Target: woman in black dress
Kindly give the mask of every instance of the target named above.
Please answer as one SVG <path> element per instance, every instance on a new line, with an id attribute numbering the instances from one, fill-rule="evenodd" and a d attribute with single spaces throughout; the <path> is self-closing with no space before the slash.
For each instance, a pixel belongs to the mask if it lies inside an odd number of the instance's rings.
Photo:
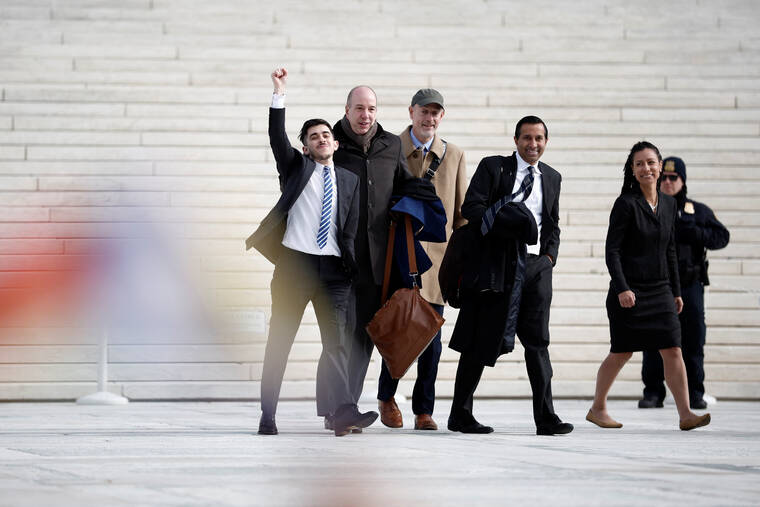
<path id="1" fill-rule="evenodd" d="M 606 262 L 611 278 L 606 304 L 610 324 L 611 350 L 598 370 L 594 402 L 585 419 L 603 428 L 618 428 L 623 426 L 608 415 L 606 403 L 608 393 L 619 372 L 635 351 L 659 350 L 663 360 L 666 381 L 676 402 L 682 431 L 710 424 L 710 413 L 699 416 L 690 411 L 686 373 L 680 346 L 680 325 L 677 315 L 683 308 L 679 284 L 674 234 L 676 203 L 673 198 L 659 191 L 659 180 L 662 169 L 662 159 L 658 150 L 652 143 L 640 142 L 633 146 L 625 164 L 623 188 L 611 211 L 606 242 Z"/>

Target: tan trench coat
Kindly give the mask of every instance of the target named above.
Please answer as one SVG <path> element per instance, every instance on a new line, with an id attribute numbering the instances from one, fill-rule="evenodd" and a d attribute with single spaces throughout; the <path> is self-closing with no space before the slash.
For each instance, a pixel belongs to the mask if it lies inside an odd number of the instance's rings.
<path id="1" fill-rule="evenodd" d="M 446 238 L 450 237 L 453 230 L 467 223 L 461 214 L 461 207 L 467 188 L 467 179 L 464 152 L 458 147 L 447 141 L 446 153 L 432 180 L 433 184 L 446 212 Z M 421 294 L 427 302 L 444 305 L 438 280 L 438 272 L 448 243 L 440 243 L 420 242 L 432 262 L 432 267 L 422 275 L 422 289 Z M 415 148 L 410 135 L 410 125 L 400 135 L 402 146 L 402 152 L 406 156 L 409 170 L 414 177 L 423 177 L 433 159 L 432 153 L 428 153 L 423 159 L 421 150 Z M 443 144 L 440 137 L 436 133 L 430 151 L 440 157 L 443 153 Z"/>

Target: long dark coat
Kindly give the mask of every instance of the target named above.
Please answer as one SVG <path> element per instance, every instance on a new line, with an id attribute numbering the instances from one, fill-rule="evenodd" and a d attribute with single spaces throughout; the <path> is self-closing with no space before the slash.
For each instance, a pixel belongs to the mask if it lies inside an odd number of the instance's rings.
<path id="1" fill-rule="evenodd" d="M 537 227 L 532 214 L 522 203 L 514 203 L 503 208 L 496 217 L 492 230 L 485 237 L 479 232 L 484 212 L 503 196 L 511 194 L 515 182 L 517 163 L 515 154 L 509 157 L 499 156 L 485 157 L 480 163 L 471 180 L 462 208 L 462 214 L 467 219 L 472 246 L 462 283 L 466 291 L 449 347 L 453 349 L 475 355 L 484 365 L 493 366 L 501 354 L 511 352 L 514 347 L 514 336 L 519 308 L 519 297 L 524 269 L 520 270 L 520 257 L 524 258 L 525 245 L 537 243 Z M 556 263 L 559 241 L 558 199 L 561 181 L 559 173 L 546 164 L 538 163 L 542 176 L 543 202 L 540 254 L 550 254 Z"/>
<path id="2" fill-rule="evenodd" d="M 336 164 L 349 170 L 359 177 L 359 223 L 356 241 L 356 256 L 360 269 L 371 267 L 371 273 L 360 273 L 359 277 L 371 280 L 378 285 L 382 284 L 389 225 L 389 211 L 391 195 L 401 195 L 399 188 L 408 180 L 415 179 L 408 170 L 399 137 L 384 130 L 378 123 L 376 133 L 372 139 L 368 154 L 344 133 L 340 120 L 333 127 L 335 138 L 340 144 L 333 157 Z"/>

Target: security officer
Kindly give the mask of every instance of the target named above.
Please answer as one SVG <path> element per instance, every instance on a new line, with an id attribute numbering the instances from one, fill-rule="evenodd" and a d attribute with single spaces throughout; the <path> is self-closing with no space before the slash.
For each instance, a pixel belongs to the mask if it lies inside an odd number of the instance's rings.
<path id="1" fill-rule="evenodd" d="M 729 231 L 718 221 L 710 207 L 687 198 L 686 169 L 683 160 L 677 157 L 668 157 L 664 161 L 660 190 L 676 199 L 678 204 L 678 216 L 676 222 L 677 251 L 681 289 L 684 307 L 679 317 L 682 331 L 682 352 L 687 372 L 690 403 L 691 409 L 704 409 L 707 405 L 704 399 L 704 348 L 706 332 L 704 312 L 704 286 L 709 284 L 706 251 L 724 248 L 729 243 Z M 662 408 L 665 395 L 663 364 L 656 351 L 643 351 L 642 378 L 645 385 L 642 398 L 638 403 L 639 408 Z"/>

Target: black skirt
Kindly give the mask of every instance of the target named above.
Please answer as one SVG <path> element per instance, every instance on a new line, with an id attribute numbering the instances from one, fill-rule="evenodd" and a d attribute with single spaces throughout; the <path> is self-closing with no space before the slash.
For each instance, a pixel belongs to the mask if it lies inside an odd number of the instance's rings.
<path id="1" fill-rule="evenodd" d="M 681 331 L 673 294 L 667 281 L 660 281 L 649 284 L 628 284 L 635 295 L 635 305 L 631 308 L 621 308 L 617 293 L 610 287 L 606 301 L 606 305 L 610 326 L 611 352 L 629 352 L 647 350 L 655 350 L 681 346 Z"/>

